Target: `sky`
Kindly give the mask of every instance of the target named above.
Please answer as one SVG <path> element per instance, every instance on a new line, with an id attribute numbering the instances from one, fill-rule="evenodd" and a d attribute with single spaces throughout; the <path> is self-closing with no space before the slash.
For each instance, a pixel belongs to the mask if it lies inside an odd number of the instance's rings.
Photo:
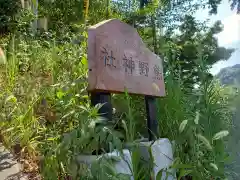
<path id="1" fill-rule="evenodd" d="M 195 17 L 199 20 L 204 20 L 209 19 L 209 24 L 213 24 L 216 20 L 221 20 L 224 26 L 224 30 L 220 33 L 217 35 L 218 41 L 220 46 L 223 46 L 227 48 L 234 48 L 236 49 L 234 53 L 232 55 L 229 60 L 225 61 L 220 61 L 213 65 L 212 69 L 210 70 L 213 75 L 217 74 L 222 68 L 235 65 L 236 64 L 240 64 L 240 15 L 236 15 L 236 10 L 234 11 L 231 10 L 229 0 L 223 0 L 223 1 L 220 6 L 219 4 L 218 10 L 218 14 L 212 16 L 208 15 L 208 10 L 203 10 L 205 11 L 199 10 L 195 15 Z"/>

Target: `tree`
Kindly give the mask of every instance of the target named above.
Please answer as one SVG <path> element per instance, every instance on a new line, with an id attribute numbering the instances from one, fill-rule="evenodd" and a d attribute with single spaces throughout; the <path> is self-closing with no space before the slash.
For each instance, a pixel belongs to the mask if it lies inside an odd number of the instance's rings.
<path id="1" fill-rule="evenodd" d="M 20 0 L 0 0 L 0 5 L 1 3 L 0 10 L 0 34 L 2 35 L 6 34 L 10 32 L 15 28 L 16 24 L 15 17 L 18 13 L 21 7 L 21 5 Z"/>
<path id="2" fill-rule="evenodd" d="M 67 0 L 69 1 L 61 0 L 56 0 L 52 1 L 44 0 L 39 0 L 39 10 L 40 16 L 43 16 L 48 17 L 49 24 L 49 28 L 53 30 L 59 30 L 65 26 L 66 27 L 72 23 L 75 22 L 83 21 L 84 17 L 84 5 L 83 0 Z"/>
<path id="3" fill-rule="evenodd" d="M 199 69 L 199 52 L 203 55 L 205 66 L 209 69 L 212 65 L 220 60 L 226 60 L 230 57 L 234 50 L 232 49 L 227 49 L 223 47 L 219 47 L 215 35 L 222 31 L 222 25 L 220 21 L 218 21 L 211 27 L 205 27 L 200 24 L 191 16 L 186 16 L 179 28 L 180 33 L 171 37 L 172 31 L 166 33 L 164 37 L 165 46 L 163 46 L 163 50 L 159 49 L 159 51 L 165 55 L 165 61 L 169 64 L 173 64 L 177 67 L 176 74 L 180 73 L 181 76 L 184 81 L 186 86 L 193 88 L 195 84 L 199 82 L 198 67 Z"/>
<path id="4" fill-rule="evenodd" d="M 240 0 L 231 0 L 231 6 L 232 10 L 236 8 L 237 9 L 237 13 L 240 13 Z"/>

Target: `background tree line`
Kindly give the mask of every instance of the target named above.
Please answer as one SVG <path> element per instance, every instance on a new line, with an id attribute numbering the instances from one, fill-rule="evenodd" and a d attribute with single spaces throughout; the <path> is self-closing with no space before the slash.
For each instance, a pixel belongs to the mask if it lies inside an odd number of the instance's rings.
<path id="1" fill-rule="evenodd" d="M 162 1 L 152 0 L 120 0 L 116 1 L 106 0 L 71 0 L 67 1 L 63 0 L 54 1 L 44 0 L 34 0 L 30 1 L 33 7 L 38 3 L 38 17 L 28 13 L 21 8 L 25 1 L 15 0 L 11 1 L 5 0 L 1 0 L 1 23 L 0 32 L 3 36 L 13 32 L 20 26 L 25 28 L 25 25 L 30 25 L 26 21 L 33 21 L 35 18 L 47 17 L 48 30 L 56 33 L 57 36 L 66 32 L 71 32 L 78 31 L 77 25 L 85 22 L 88 26 L 109 18 L 118 18 L 128 23 L 136 28 L 141 36 L 151 49 L 157 54 L 164 57 L 165 61 L 172 64 L 173 63 L 177 66 L 181 66 L 182 75 L 187 86 L 191 88 L 194 84 L 199 82 L 197 75 L 196 53 L 200 47 L 205 55 L 206 62 L 209 68 L 215 63 L 220 60 L 225 60 L 229 58 L 234 50 L 232 49 L 227 49 L 223 47 L 219 47 L 215 35 L 221 32 L 223 29 L 221 22 L 217 22 L 211 27 L 207 27 L 206 22 L 198 22 L 193 16 L 194 12 L 199 9 L 209 8 L 209 14 L 216 14 L 218 5 L 222 2 L 218 0 L 191 1 L 187 0 L 173 1 L 166 0 Z M 232 8 L 239 8 L 240 3 L 236 0 L 232 0 Z M 204 47 L 199 46 L 204 42 Z M 30 26 L 28 30 L 32 28 Z"/>

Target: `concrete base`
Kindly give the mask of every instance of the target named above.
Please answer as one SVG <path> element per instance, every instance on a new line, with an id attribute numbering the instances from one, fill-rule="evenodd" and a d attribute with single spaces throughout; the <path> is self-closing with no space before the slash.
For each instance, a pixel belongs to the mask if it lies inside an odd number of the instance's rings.
<path id="1" fill-rule="evenodd" d="M 175 173 L 173 169 L 169 169 L 173 162 L 173 154 L 172 145 L 168 139 L 164 138 L 160 139 L 159 139 L 154 142 L 141 142 L 140 151 L 141 155 L 145 161 L 149 163 L 150 161 L 149 147 L 151 146 L 151 152 L 154 159 L 154 167 L 153 169 L 155 178 L 156 180 L 157 174 L 160 172 L 158 171 L 162 171 L 162 180 L 175 180 L 177 179 Z"/>

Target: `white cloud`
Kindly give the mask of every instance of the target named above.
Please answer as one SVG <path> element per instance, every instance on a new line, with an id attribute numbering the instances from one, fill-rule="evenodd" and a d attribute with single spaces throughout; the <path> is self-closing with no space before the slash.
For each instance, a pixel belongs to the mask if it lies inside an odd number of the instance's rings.
<path id="1" fill-rule="evenodd" d="M 240 41 L 240 15 L 235 14 L 230 16 L 229 16 L 222 21 L 222 22 L 224 26 L 224 30 L 220 33 L 217 35 L 220 47 L 221 46 L 225 46 L 235 42 Z"/>

